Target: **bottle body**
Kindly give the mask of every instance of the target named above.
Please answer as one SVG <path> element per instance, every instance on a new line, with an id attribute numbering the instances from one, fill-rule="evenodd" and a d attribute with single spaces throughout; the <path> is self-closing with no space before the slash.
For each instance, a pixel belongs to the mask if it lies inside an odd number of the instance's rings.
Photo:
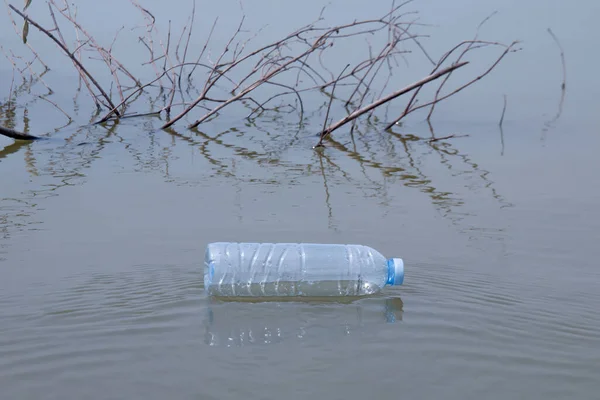
<path id="1" fill-rule="evenodd" d="M 321 244 L 301 243 L 237 243 L 220 242 L 209 244 L 206 249 L 204 283 L 206 292 L 211 296 L 234 297 L 278 297 L 301 296 L 321 297 L 332 296 L 362 296 L 377 293 L 390 281 L 390 269 L 389 260 L 372 248 L 360 245 Z"/>

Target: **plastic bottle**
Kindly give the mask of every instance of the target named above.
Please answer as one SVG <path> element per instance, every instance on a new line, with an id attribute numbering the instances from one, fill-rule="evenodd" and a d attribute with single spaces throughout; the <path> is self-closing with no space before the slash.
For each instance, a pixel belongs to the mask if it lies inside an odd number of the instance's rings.
<path id="1" fill-rule="evenodd" d="M 398 258 L 387 259 L 377 251 L 367 246 L 357 245 L 298 243 L 240 243 L 219 242 L 209 244 L 206 249 L 205 256 L 204 287 L 209 296 L 222 297 L 278 297 L 301 296 L 318 297 L 341 296 L 363 296 L 377 293 L 386 285 L 401 285 L 404 278 L 404 267 L 402 259 Z"/>

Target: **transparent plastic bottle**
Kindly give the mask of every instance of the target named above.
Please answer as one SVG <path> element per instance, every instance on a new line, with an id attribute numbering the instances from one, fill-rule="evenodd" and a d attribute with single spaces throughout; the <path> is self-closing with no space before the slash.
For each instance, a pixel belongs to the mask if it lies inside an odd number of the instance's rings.
<path id="1" fill-rule="evenodd" d="M 397 258 L 388 259 L 372 248 L 361 245 L 296 243 L 240 243 L 218 242 L 209 244 L 206 249 L 205 256 L 204 287 L 209 296 L 222 297 L 282 297 L 297 296 L 318 297 L 341 296 L 363 296 L 377 293 L 386 285 L 402 285 L 404 277 L 403 259 Z"/>

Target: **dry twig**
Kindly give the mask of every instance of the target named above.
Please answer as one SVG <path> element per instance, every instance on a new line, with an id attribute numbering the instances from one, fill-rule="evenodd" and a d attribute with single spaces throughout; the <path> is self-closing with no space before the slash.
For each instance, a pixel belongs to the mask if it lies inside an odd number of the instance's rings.
<path id="1" fill-rule="evenodd" d="M 24 19 L 34 26 L 39 30 L 45 34 L 57 44 L 65 53 L 90 80 L 94 85 L 100 92 L 109 105 L 114 108 L 114 105 L 108 95 L 96 80 L 87 70 L 73 54 L 65 45 L 47 30 L 34 21 L 29 17 L 21 12 L 13 6 L 9 5 L 10 8 Z M 114 112 L 118 115 L 120 113 Z"/>
<path id="2" fill-rule="evenodd" d="M 422 86 L 447 74 L 463 66 L 468 64 L 468 62 L 463 62 L 452 65 L 409 85 L 406 87 L 380 99 L 356 111 L 337 122 L 332 124 L 321 132 L 319 142 L 316 146 L 321 146 L 325 137 L 335 130 L 375 108 L 392 100 L 402 95 Z"/>
<path id="3" fill-rule="evenodd" d="M 190 17 L 184 26 L 178 26 L 169 20 L 165 40 L 161 40 L 156 17 L 136 0 L 129 0 L 143 15 L 145 34 L 138 40 L 149 52 L 149 59 L 141 67 L 153 68 L 155 77 L 144 83 L 118 61 L 112 52 L 118 33 L 108 48 L 102 46 L 77 20 L 77 10 L 66 0 L 59 6 L 57 0 L 47 0 L 54 29 L 45 29 L 11 4 L 10 9 L 54 41 L 71 60 L 100 110 L 100 103 L 109 109 L 97 123 L 125 117 L 125 110 L 145 93 L 151 94 L 151 112 L 127 114 L 126 117 L 167 113 L 167 122 L 160 128 L 167 129 L 198 108 L 207 111 L 188 126 L 194 128 L 219 114 L 227 107 L 238 102 L 251 110 L 248 117 L 270 110 L 291 110 L 300 114 L 300 125 L 303 120 L 306 93 L 320 93 L 330 96 L 318 146 L 334 131 L 368 113 L 370 119 L 377 108 L 406 93 L 413 92 L 403 112 L 387 128 L 416 110 L 431 106 L 428 117 L 432 115 L 435 105 L 480 80 L 493 70 L 508 52 L 514 50 L 515 42 L 508 46 L 478 39 L 479 29 L 489 18 L 481 23 L 473 40 L 463 41 L 442 56 L 436 63 L 419 40 L 425 36 L 412 33 L 414 26 L 422 26 L 411 11 L 403 12 L 410 0 L 397 5 L 394 0 L 388 12 L 379 18 L 352 21 L 335 26 L 323 26 L 323 13 L 315 21 L 265 45 L 254 47 L 251 42 L 258 34 L 243 37 L 244 14 L 222 51 L 214 53 L 216 57 L 206 56 L 217 22 L 216 18 L 195 62 L 189 62 L 196 8 L 194 0 Z M 472 51 L 483 46 L 501 46 L 505 50 L 486 71 L 446 94 L 441 94 L 452 72 L 468 63 L 462 59 Z M 435 66 L 425 78 L 384 96 L 400 59 L 410 52 L 410 47 L 420 52 Z M 85 48 L 95 50 L 110 72 L 111 90 L 118 92 L 119 102 L 115 105 L 98 80 L 84 66 L 80 56 Z M 328 64 L 331 58 L 340 59 L 334 52 L 345 41 L 353 41 L 353 46 L 363 40 L 366 44 L 365 58 L 347 66 L 336 76 L 331 72 L 341 67 Z M 74 27 L 77 38 L 75 50 L 70 51 L 56 20 L 55 10 Z M 421 102 L 418 97 L 423 86 L 444 76 L 431 101 Z M 348 114 L 339 121 L 326 126 L 335 103 L 345 108 Z M 130 88 L 121 84 L 122 74 L 135 83 Z M 284 103 L 284 96 L 293 96 L 289 104 Z M 196 87 L 193 83 L 199 75 L 201 83 Z M 181 96 L 181 101 L 175 102 L 175 95 Z M 182 79 L 186 72 L 187 83 Z"/>

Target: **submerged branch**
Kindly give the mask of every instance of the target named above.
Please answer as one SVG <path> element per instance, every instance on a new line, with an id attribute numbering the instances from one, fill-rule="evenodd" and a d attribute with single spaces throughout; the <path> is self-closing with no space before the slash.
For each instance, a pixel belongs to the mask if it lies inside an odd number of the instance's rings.
<path id="1" fill-rule="evenodd" d="M 13 139 L 18 140 L 25 140 L 29 141 L 38 140 L 42 138 L 40 137 L 21 132 L 11 129 L 0 126 L 0 134 Z"/>

